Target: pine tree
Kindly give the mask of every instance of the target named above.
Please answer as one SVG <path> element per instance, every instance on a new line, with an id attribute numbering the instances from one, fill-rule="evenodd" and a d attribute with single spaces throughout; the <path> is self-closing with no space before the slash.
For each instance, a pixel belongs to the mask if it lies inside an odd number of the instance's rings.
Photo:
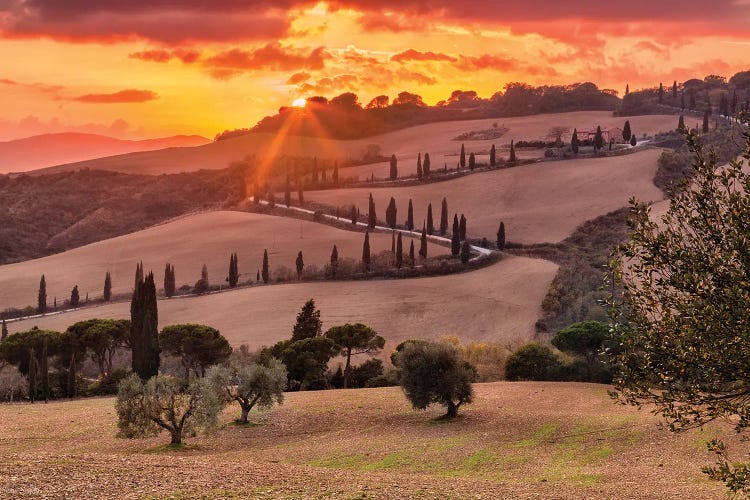
<path id="1" fill-rule="evenodd" d="M 364 272 L 369 272 L 371 264 L 370 248 L 369 237 L 369 231 L 366 231 L 363 246 L 362 259 L 362 263 Z"/>
<path id="2" fill-rule="evenodd" d="M 467 222 L 466 217 L 462 214 L 459 221 L 459 236 L 461 241 L 467 240 L 466 239 L 466 226 Z"/>
<path id="3" fill-rule="evenodd" d="M 390 162 L 390 179 L 394 180 L 398 178 L 397 158 L 396 158 L 395 154 L 392 154 Z"/>
<path id="4" fill-rule="evenodd" d="M 460 255 L 460 259 L 462 263 L 467 264 L 470 259 L 470 246 L 468 242 L 469 241 L 464 241 L 462 245 L 461 246 Z"/>
<path id="5" fill-rule="evenodd" d="M 338 186 L 339 182 L 339 172 L 338 161 L 335 161 L 334 164 L 332 178 L 334 185 Z"/>
<path id="6" fill-rule="evenodd" d="M 515 148 L 513 139 L 511 142 L 510 148 L 510 152 L 509 161 L 511 162 L 515 162 L 517 161 Z"/>
<path id="7" fill-rule="evenodd" d="M 443 198 L 441 205 L 440 233 L 443 237 L 447 233 L 448 223 L 448 210 L 447 199 Z"/>
<path id="8" fill-rule="evenodd" d="M 709 132 L 709 112 L 707 109 L 704 113 L 703 124 L 702 129 L 704 134 Z"/>
<path id="9" fill-rule="evenodd" d="M 578 154 L 579 150 L 580 142 L 577 133 L 577 129 L 574 129 L 573 134 L 571 140 L 571 149 L 574 154 Z"/>
<path id="10" fill-rule="evenodd" d="M 660 82 L 658 94 L 658 102 L 661 104 L 663 102 L 664 92 L 663 84 Z"/>
<path id="11" fill-rule="evenodd" d="M 264 284 L 267 284 L 269 281 L 269 271 L 268 254 L 267 249 L 264 249 L 264 252 L 262 264 L 262 272 L 261 274 Z"/>
<path id="12" fill-rule="evenodd" d="M 108 270 L 105 275 L 104 288 L 103 293 L 103 297 L 105 302 L 109 302 L 111 299 L 112 287 L 111 276 Z"/>
<path id="13" fill-rule="evenodd" d="M 304 269 L 304 262 L 303 255 L 302 251 L 299 251 L 295 262 L 298 277 L 298 281 L 302 279 L 302 277 Z"/>
<path id="14" fill-rule="evenodd" d="M 458 218 L 456 214 L 454 214 L 454 218 L 453 222 L 451 244 L 451 252 L 453 256 L 459 255 L 460 247 L 460 230 Z"/>
<path id="15" fill-rule="evenodd" d="M 37 312 L 40 314 L 45 314 L 47 307 L 46 302 L 47 298 L 46 289 L 46 279 L 44 273 L 41 277 L 39 286 L 38 297 L 38 303 Z"/>
<path id="16" fill-rule="evenodd" d="M 430 173 L 431 166 L 431 162 L 430 158 L 429 153 L 425 153 L 423 164 L 423 173 L 425 178 L 429 177 Z"/>
<path id="17" fill-rule="evenodd" d="M 624 141 L 628 142 L 632 133 L 631 130 L 631 126 L 629 120 L 626 120 L 622 133 L 622 138 L 623 136 Z"/>
<path id="18" fill-rule="evenodd" d="M 291 205 L 291 193 L 290 178 L 288 174 L 287 173 L 285 184 L 285 204 L 288 209 Z"/>
<path id="19" fill-rule="evenodd" d="M 409 253 L 410 265 L 412 267 L 414 267 L 416 261 L 415 256 L 415 251 L 414 242 L 415 241 L 411 240 Z"/>
<path id="20" fill-rule="evenodd" d="M 494 143 L 491 147 L 490 154 L 490 166 L 492 167 L 496 166 L 496 149 Z"/>
<path id="21" fill-rule="evenodd" d="M 0 333 L 0 342 L 6 339 L 9 333 L 5 319 L 2 319 L 2 323 Z"/>
<path id="22" fill-rule="evenodd" d="M 433 235 L 434 231 L 434 227 L 433 214 L 432 207 L 431 203 L 428 204 L 427 217 L 427 234 L 432 235 Z"/>
<path id="23" fill-rule="evenodd" d="M 461 168 L 464 168 L 466 165 L 466 157 L 464 144 L 461 145 L 460 158 L 460 164 Z"/>
<path id="24" fill-rule="evenodd" d="M 372 193 L 369 194 L 368 211 L 368 227 L 371 229 L 375 228 L 377 220 L 375 210 L 375 204 L 373 198 Z"/>
<path id="25" fill-rule="evenodd" d="M 469 169 L 473 171 L 473 170 L 475 167 L 475 157 L 474 153 L 470 153 L 469 158 Z"/>
<path id="26" fill-rule="evenodd" d="M 596 135 L 595 133 L 594 143 L 595 151 L 601 150 L 602 149 L 604 144 L 604 140 L 601 128 L 601 126 L 597 126 Z"/>
<path id="27" fill-rule="evenodd" d="M 423 221 L 423 228 L 420 241 L 420 247 L 419 254 L 423 260 L 427 258 L 427 238 L 426 227 Z"/>
<path id="28" fill-rule="evenodd" d="M 158 334 L 158 317 L 156 295 L 156 290 L 153 273 L 149 273 L 144 279 L 142 265 L 140 264 L 135 274 L 139 278 L 131 299 L 131 334 L 132 366 L 133 372 L 139 375 L 144 381 L 158 374 L 160 361 L 159 356 L 160 352 Z"/>
<path id="29" fill-rule="evenodd" d="M 40 369 L 42 392 L 42 396 L 46 404 L 48 402 L 50 394 L 49 376 L 48 359 L 48 339 L 44 338 L 42 346 Z"/>
<path id="30" fill-rule="evenodd" d="M 677 131 L 682 133 L 686 132 L 686 128 L 684 118 L 685 117 L 681 114 L 679 117 Z"/>
<path id="31" fill-rule="evenodd" d="M 80 302 L 80 297 L 78 287 L 76 284 L 71 291 L 70 301 L 70 305 L 72 308 L 76 308 L 79 306 Z"/>
<path id="32" fill-rule="evenodd" d="M 506 241 L 505 231 L 505 227 L 504 222 L 501 221 L 499 227 L 497 234 L 497 241 L 496 239 L 497 248 L 502 251 L 505 247 Z"/>
<path id="33" fill-rule="evenodd" d="M 397 222 L 397 209 L 395 199 L 391 196 L 388 206 L 386 210 L 386 222 L 390 228 L 395 229 Z"/>
<path id="34" fill-rule="evenodd" d="M 338 253 L 337 246 L 334 244 L 330 258 L 330 262 L 331 272 L 332 276 L 335 277 L 338 269 Z"/>
<path id="35" fill-rule="evenodd" d="M 413 231 L 414 227 L 414 223 L 413 208 L 412 200 L 410 198 L 408 205 L 407 217 L 406 226 L 409 231 Z"/>
<path id="36" fill-rule="evenodd" d="M 399 270 L 403 264 L 403 250 L 402 235 L 399 231 L 397 238 L 396 247 L 396 252 L 395 256 L 396 266 Z"/>
<path id="37" fill-rule="evenodd" d="M 676 100 L 677 96 L 677 92 L 678 88 L 677 89 L 677 84 L 676 79 L 673 83 L 672 90 L 672 94 L 673 100 Z"/>

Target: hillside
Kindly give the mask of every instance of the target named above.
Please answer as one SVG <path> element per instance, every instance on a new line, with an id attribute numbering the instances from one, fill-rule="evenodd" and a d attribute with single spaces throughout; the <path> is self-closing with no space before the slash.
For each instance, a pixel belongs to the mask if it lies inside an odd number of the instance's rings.
<path id="1" fill-rule="evenodd" d="M 297 252 L 302 250 L 306 266 L 322 267 L 329 262 L 333 244 L 337 245 L 340 258 L 361 259 L 363 233 L 339 230 L 330 226 L 288 218 L 231 211 L 215 211 L 193 215 L 144 230 L 91 244 L 51 256 L 0 267 L 0 310 L 10 306 L 19 307 L 36 304 L 39 277 L 45 273 L 48 298 L 57 297 L 59 302 L 68 297 L 73 286 L 77 284 L 83 298 L 88 293 L 92 299 L 101 297 L 105 273 L 111 272 L 114 294 L 132 292 L 135 264 L 142 260 L 146 269 L 153 269 L 161 285 L 165 263 L 175 265 L 177 286 L 192 285 L 199 279 L 202 265 L 207 264 L 211 284 L 225 284 L 230 253 L 237 252 L 241 282 L 254 279 L 261 266 L 264 249 L 268 249 L 271 273 L 280 265 L 294 270 Z M 391 249 L 391 236 L 383 233 L 371 234 L 371 250 L 373 254 Z M 447 248 L 428 244 L 429 255 L 449 252 Z"/>
<path id="2" fill-rule="evenodd" d="M 447 334 L 456 335 L 465 340 L 490 341 L 513 346 L 532 340 L 535 332 L 534 324 L 541 315 L 541 302 L 557 269 L 557 265 L 544 260 L 509 257 L 491 266 L 471 272 L 444 276 L 413 279 L 357 281 L 330 281 L 253 287 L 199 297 L 176 298 L 158 301 L 160 327 L 178 323 L 200 323 L 215 327 L 235 346 L 245 343 L 253 350 L 289 337 L 297 313 L 306 300 L 314 298 L 320 310 L 324 328 L 348 322 L 362 322 L 378 331 L 387 341 L 385 352 L 393 350 L 398 343 L 409 338 L 435 338 Z M 7 324 L 11 333 L 34 326 L 62 330 L 74 322 L 92 317 L 111 318 L 130 318 L 130 302 L 121 302 Z M 197 266 L 193 272 L 197 280 L 199 270 Z M 181 271 L 177 266 L 178 282 Z"/>
<path id="3" fill-rule="evenodd" d="M 406 172 L 415 169 L 417 153 L 430 152 L 435 168 L 448 161 L 444 156 L 458 153 L 461 142 L 452 140 L 463 133 L 491 128 L 494 123 L 509 129 L 500 139 L 488 141 L 467 141 L 471 148 L 488 150 L 491 144 L 509 144 L 511 139 L 544 140 L 552 126 L 563 126 L 589 130 L 599 124 L 606 128 L 621 127 L 625 119 L 614 117 L 608 111 L 585 111 L 520 117 L 441 122 L 426 124 L 356 140 L 338 140 L 280 133 L 256 132 L 215 142 L 194 148 L 175 148 L 167 150 L 136 153 L 74 163 L 41 170 L 35 173 L 44 173 L 75 170 L 85 168 L 144 174 L 170 173 L 203 169 L 220 169 L 254 154 L 259 158 L 288 155 L 312 158 L 346 160 L 361 160 L 373 144 L 384 155 L 396 154 Z M 632 129 L 640 135 L 675 129 L 677 119 L 672 115 L 652 115 L 631 118 Z M 342 169 L 341 176 L 360 175 Z M 362 167 L 364 175 L 369 175 L 371 169 Z M 456 157 L 448 164 L 455 167 Z"/>
<path id="4" fill-rule="evenodd" d="M 134 152 L 180 147 L 191 147 L 203 145 L 211 141 L 203 137 L 195 135 L 185 136 L 186 135 L 144 140 L 123 140 L 101 135 L 81 133 L 58 133 L 34 136 L 10 141 L 0 142 L 0 174 L 15 172 L 22 172 L 57 165 Z"/>
<path id="5" fill-rule="evenodd" d="M 255 424 L 241 428 L 230 423 L 238 409 L 227 409 L 222 420 L 225 425 L 214 435 L 188 438 L 188 449 L 168 452 L 159 447 L 169 440 L 164 435 L 144 440 L 117 439 L 113 398 L 102 398 L 38 404 L 0 405 L 0 491 L 12 498 L 39 496 L 43 484 L 44 495 L 86 498 L 240 498 L 511 498 L 727 498 L 723 485 L 706 480 L 699 468 L 714 461 L 703 444 L 717 435 L 717 427 L 675 435 L 656 427 L 657 419 L 648 412 L 614 405 L 602 385 L 567 383 L 511 383 L 476 384 L 476 402 L 461 409 L 462 417 L 450 422 L 436 422 L 437 408 L 422 412 L 411 410 L 399 388 L 367 389 L 288 393 L 283 406 L 250 415 Z"/>

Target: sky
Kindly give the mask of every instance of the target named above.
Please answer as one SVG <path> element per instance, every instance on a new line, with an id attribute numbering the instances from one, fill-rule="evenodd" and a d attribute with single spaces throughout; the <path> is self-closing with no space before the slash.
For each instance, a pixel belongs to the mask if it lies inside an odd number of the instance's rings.
<path id="1" fill-rule="evenodd" d="M 222 130 L 253 126 L 260 119 L 299 98 L 355 92 L 364 105 L 377 94 L 395 95 L 404 90 L 420 94 L 429 105 L 447 98 L 453 90 L 473 90 L 487 98 L 509 83 L 564 84 L 587 81 L 623 93 L 626 83 L 632 90 L 712 74 L 728 76 L 750 68 L 750 0 L 632 0 L 625 2 L 537 0 L 331 0 L 327 2 L 297 0 L 0 0 L 0 141 L 49 132 L 80 131 L 133 139 L 178 134 L 200 134 L 211 138 Z"/>

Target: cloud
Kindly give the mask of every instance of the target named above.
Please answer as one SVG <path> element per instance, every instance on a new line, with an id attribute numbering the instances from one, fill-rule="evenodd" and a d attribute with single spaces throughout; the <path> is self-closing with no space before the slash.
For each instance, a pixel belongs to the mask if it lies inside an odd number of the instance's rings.
<path id="1" fill-rule="evenodd" d="M 307 52 L 303 49 L 286 47 L 274 42 L 251 51 L 235 48 L 218 53 L 204 60 L 204 65 L 209 68 L 213 76 L 217 78 L 228 78 L 244 71 L 261 70 L 272 70 L 291 71 L 304 69 L 309 70 L 322 70 L 325 66 L 325 61 L 332 57 L 322 46 Z"/>
<path id="2" fill-rule="evenodd" d="M 127 103 L 142 103 L 158 99 L 158 96 L 155 92 L 147 90 L 128 89 L 108 94 L 88 94 L 68 99 L 76 102 L 98 104 Z"/>
<path id="3" fill-rule="evenodd" d="M 176 49 L 178 50 L 153 49 L 152 49 L 129 54 L 129 58 L 138 59 L 145 61 L 164 63 L 176 58 L 187 64 L 195 62 L 201 57 L 201 53 L 196 50 Z"/>
<path id="4" fill-rule="evenodd" d="M 478 56 L 462 56 L 458 62 L 457 67 L 464 70 L 476 70 L 491 69 L 504 72 L 520 69 L 521 63 L 515 58 L 486 54 Z"/>
<path id="5" fill-rule="evenodd" d="M 408 49 L 408 50 L 398 53 L 391 57 L 390 60 L 396 62 L 421 61 L 455 62 L 457 59 L 446 54 L 431 52 L 433 51 L 422 52 L 412 49 Z"/>
<path id="6" fill-rule="evenodd" d="M 298 72 L 289 77 L 286 83 L 292 85 L 294 85 L 309 80 L 311 76 L 309 73 L 303 72 Z"/>

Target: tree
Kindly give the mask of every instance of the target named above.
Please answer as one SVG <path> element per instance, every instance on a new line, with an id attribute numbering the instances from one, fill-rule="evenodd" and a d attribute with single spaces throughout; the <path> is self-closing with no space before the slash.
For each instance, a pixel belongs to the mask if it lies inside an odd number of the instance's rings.
<path id="1" fill-rule="evenodd" d="M 658 97 L 658 102 L 661 104 L 663 102 L 664 92 L 663 83 L 660 82 L 659 86 Z"/>
<path id="2" fill-rule="evenodd" d="M 396 154 L 392 154 L 390 162 L 390 179 L 394 180 L 398 178 L 398 174 L 397 159 L 395 155 Z"/>
<path id="3" fill-rule="evenodd" d="M 414 227 L 413 205 L 412 201 L 410 198 L 409 200 L 407 212 L 407 217 L 406 226 L 409 231 L 413 231 L 415 226 Z"/>
<path id="4" fill-rule="evenodd" d="M 498 250 L 504 250 L 506 242 L 505 231 L 505 227 L 504 222 L 501 221 L 498 229 L 496 242 Z"/>
<path id="5" fill-rule="evenodd" d="M 201 278 L 200 278 L 205 284 L 208 289 L 208 287 L 209 283 L 207 265 L 205 264 L 204 263 L 201 269 Z"/>
<path id="6" fill-rule="evenodd" d="M 637 141 L 636 134 L 632 134 L 631 137 L 630 143 L 632 147 L 635 147 L 637 145 Z"/>
<path id="7" fill-rule="evenodd" d="M 417 165 L 417 169 L 416 171 L 418 180 L 422 180 L 423 178 L 423 171 L 421 163 L 422 162 L 418 159 Z"/>
<path id="8" fill-rule="evenodd" d="M 282 404 L 284 397 L 283 392 L 287 382 L 287 370 L 283 363 L 275 358 L 271 358 L 265 364 L 251 363 L 234 363 L 229 366 L 215 365 L 208 370 L 206 377 L 210 386 L 215 388 L 224 398 L 226 402 L 237 402 L 241 409 L 241 415 L 237 422 L 243 424 L 248 424 L 248 414 L 256 405 L 263 408 L 269 408 L 275 404 Z"/>
<path id="9" fill-rule="evenodd" d="M 610 329 L 608 324 L 597 321 L 582 321 L 584 322 L 575 323 L 556 333 L 552 340 L 552 344 L 560 350 L 564 352 L 569 352 L 584 357 L 589 363 L 593 363 L 599 352 L 610 337 Z"/>
<path id="10" fill-rule="evenodd" d="M 460 254 L 460 258 L 462 263 L 467 264 L 470 259 L 470 246 L 468 242 L 469 241 L 464 241 L 461 247 Z"/>
<path id="11" fill-rule="evenodd" d="M 83 347 L 91 353 L 91 358 L 96 364 L 99 370 L 99 377 L 103 378 L 111 375 L 113 370 L 113 360 L 118 351 L 126 346 L 129 342 L 129 337 L 131 322 L 126 320 L 100 319 L 91 319 L 78 322 L 68 327 L 66 333 L 71 335 L 80 340 Z"/>
<path id="12" fill-rule="evenodd" d="M 393 229 L 396 227 L 397 219 L 397 209 L 395 199 L 391 196 L 388 206 L 386 210 L 386 221 L 389 227 Z"/>
<path id="13" fill-rule="evenodd" d="M 356 207 L 353 205 L 352 204 L 351 211 L 351 223 L 354 225 L 356 225 L 358 220 L 358 215 Z"/>
<path id="14" fill-rule="evenodd" d="M 744 160 L 733 160 L 721 167 L 714 155 L 704 152 L 700 137 L 693 133 L 687 134 L 687 143 L 693 155 L 691 179 L 682 182 L 659 225 L 651 219 L 646 206 L 633 202 L 627 242 L 619 246 L 610 265 L 615 284 L 623 285 L 622 296 L 609 298 L 615 341 L 620 348 L 611 361 L 618 369 L 613 382 L 620 401 L 637 406 L 647 404 L 664 417 L 670 430 L 679 431 L 701 426 L 717 419 L 733 420 L 736 432 L 742 432 L 750 423 L 747 403 L 750 392 L 745 381 L 750 380 L 750 322 L 746 313 L 750 305 L 750 287 L 746 279 L 750 270 L 750 248 L 747 244 L 747 221 L 750 216 L 750 175 L 744 170 L 750 158 L 750 132 L 744 130 Z M 730 464 L 724 444 L 718 440 L 710 444 L 720 460 L 717 467 L 705 469 L 710 477 L 724 481 L 732 492 L 750 493 L 747 463 Z"/>
<path id="15" fill-rule="evenodd" d="M 72 289 L 69 302 L 70 303 L 70 307 L 75 308 L 79 307 L 80 303 L 80 296 L 79 292 L 78 287 L 76 284 Z"/>
<path id="16" fill-rule="evenodd" d="M 709 132 L 709 112 L 707 109 L 704 113 L 703 121 L 702 130 L 704 134 Z"/>
<path id="17" fill-rule="evenodd" d="M 318 166 L 317 156 L 313 158 L 312 173 L 312 183 L 313 185 L 317 185 L 319 181 Z"/>
<path id="18" fill-rule="evenodd" d="M 375 210 L 375 204 L 373 198 L 372 193 L 369 194 L 368 209 L 368 227 L 371 229 L 375 228 L 377 221 Z"/>
<path id="19" fill-rule="evenodd" d="M 163 351 L 180 359 L 185 375 L 185 380 L 189 380 L 191 372 L 201 377 L 205 376 L 206 370 L 209 366 L 221 363 L 227 360 L 231 354 L 232 349 L 225 337 L 217 330 L 208 326 L 197 324 L 180 324 L 168 326 L 162 329 L 159 339 L 160 345 Z"/>
<path id="20" fill-rule="evenodd" d="M 285 182 L 284 191 L 284 198 L 286 207 L 289 208 L 291 205 L 291 191 L 290 178 L 289 174 L 287 174 Z"/>
<path id="21" fill-rule="evenodd" d="M 470 153 L 469 158 L 469 169 L 473 171 L 474 167 L 475 169 L 476 162 L 474 153 Z"/>
<path id="22" fill-rule="evenodd" d="M 673 83 L 672 90 L 672 96 L 673 100 L 676 100 L 677 96 L 677 93 L 678 89 L 676 79 Z"/>
<path id="23" fill-rule="evenodd" d="M 511 381 L 526 380 L 545 380 L 549 378 L 549 374 L 559 365 L 559 361 L 548 347 L 539 343 L 533 342 L 520 347 L 512 354 L 508 358 L 506 362 L 505 373 L 506 379 Z"/>
<path id="24" fill-rule="evenodd" d="M 297 190 L 298 202 L 301 207 L 304 203 L 304 182 L 303 178 L 300 177 L 297 181 Z"/>
<path id="25" fill-rule="evenodd" d="M 431 168 L 431 162 L 430 158 L 429 153 L 425 153 L 423 165 L 423 170 L 424 176 L 425 178 L 429 177 Z"/>
<path id="26" fill-rule="evenodd" d="M 457 256 L 460 251 L 460 245 L 461 241 L 460 236 L 460 231 L 458 219 L 456 214 L 454 214 L 451 243 L 451 251 L 453 256 Z"/>
<path id="27" fill-rule="evenodd" d="M 466 157 L 464 144 L 461 145 L 460 158 L 460 164 L 461 168 L 464 168 L 466 165 Z"/>
<path id="28" fill-rule="evenodd" d="M 37 358 L 35 350 L 31 348 L 28 353 L 29 360 L 28 371 L 28 392 L 30 401 L 33 405 L 36 399 L 38 391 L 37 377 L 38 369 L 38 365 Z"/>
<path id="29" fill-rule="evenodd" d="M 445 418 L 456 418 L 460 406 L 471 402 L 473 398 L 472 382 L 476 379 L 476 371 L 472 365 L 462 360 L 458 352 L 453 346 L 443 343 L 421 342 L 411 342 L 406 344 L 395 356 L 396 365 L 400 372 L 399 382 L 407 398 L 415 409 L 425 409 L 431 404 L 435 403 L 447 407 Z"/>
<path id="30" fill-rule="evenodd" d="M 322 335 L 322 323 L 320 319 L 320 311 L 316 307 L 314 299 L 309 299 L 303 306 L 296 318 L 295 324 L 293 328 L 291 341 L 296 341 L 304 339 L 317 337 Z"/>
<path id="31" fill-rule="evenodd" d="M 41 277 L 39 286 L 38 297 L 38 302 L 37 311 L 39 314 L 43 314 L 46 312 L 47 306 L 46 302 L 47 298 L 46 289 L 46 279 L 44 273 Z"/>
<path id="32" fill-rule="evenodd" d="M 103 293 L 103 297 L 105 302 L 109 302 L 111 300 L 112 286 L 111 276 L 108 270 L 105 275 L 104 288 Z"/>
<path id="33" fill-rule="evenodd" d="M 304 267 L 304 261 L 302 251 L 299 251 L 295 262 L 298 279 L 299 280 L 301 280 L 303 275 Z"/>
<path id="34" fill-rule="evenodd" d="M 273 191 L 269 189 L 267 192 L 267 198 L 268 206 L 271 208 L 275 208 L 275 196 Z"/>
<path id="35" fill-rule="evenodd" d="M 410 260 L 410 267 L 414 267 L 416 259 L 415 258 L 415 251 L 414 242 L 412 239 L 410 242 L 409 258 Z"/>
<path id="36" fill-rule="evenodd" d="M 462 241 L 466 240 L 467 228 L 467 220 L 463 213 L 461 215 L 459 223 L 459 237 L 461 241 Z"/>
<path id="37" fill-rule="evenodd" d="M 422 259 L 426 259 L 427 257 L 427 237 L 426 228 L 423 222 L 423 228 L 420 240 L 420 247 L 419 254 Z"/>
<path id="38" fill-rule="evenodd" d="M 374 355 L 380 352 L 385 344 L 385 339 L 377 334 L 374 330 L 363 324 L 358 323 L 356 324 L 347 324 L 330 328 L 324 335 L 332 340 L 340 351 L 340 355 L 346 358 L 344 373 L 343 387 L 348 389 L 351 373 L 351 357 L 354 355 L 363 354 Z"/>
<path id="39" fill-rule="evenodd" d="M 262 270 L 261 274 L 262 278 L 264 284 L 267 284 L 269 281 L 269 269 L 268 254 L 267 249 L 264 249 L 264 253 L 262 263 Z"/>
<path id="40" fill-rule="evenodd" d="M 629 84 L 626 84 L 625 94 L 626 96 L 629 95 Z"/>
<path id="41" fill-rule="evenodd" d="M 162 430 L 166 430 L 170 433 L 172 445 L 181 445 L 183 436 L 199 429 L 212 429 L 216 427 L 218 417 L 225 404 L 219 394 L 205 379 L 194 379 L 185 388 L 183 380 L 165 376 L 154 376 L 144 383 L 136 374 L 132 374 L 120 383 L 115 406 L 118 417 L 119 437 L 132 438 L 156 436 Z"/>
<path id="42" fill-rule="evenodd" d="M 158 374 L 160 362 L 159 356 L 160 352 L 158 329 L 158 317 L 156 295 L 153 273 L 150 272 L 145 278 L 139 279 L 131 300 L 131 320 L 130 343 L 132 354 L 132 370 L 145 381 Z M 138 265 L 136 275 L 140 278 L 143 274 L 142 263 Z"/>
<path id="43" fill-rule="evenodd" d="M 603 135 L 601 128 L 601 126 L 597 126 L 597 128 L 594 139 L 594 143 L 595 151 L 598 151 L 602 149 L 604 144 L 604 140 Z"/>
<path id="44" fill-rule="evenodd" d="M 237 261 L 237 257 L 236 253 L 231 253 L 230 258 L 228 276 L 227 280 L 230 288 L 234 288 L 237 286 L 239 279 L 239 275 Z"/>
<path id="45" fill-rule="evenodd" d="M 332 276 L 335 277 L 338 269 L 338 251 L 336 245 L 334 244 L 330 258 L 330 262 L 331 272 Z"/>
<path id="46" fill-rule="evenodd" d="M 686 106 L 685 103 L 685 93 L 684 91 L 680 93 L 681 97 L 681 105 L 680 103 L 681 110 L 684 110 Z"/>
<path id="47" fill-rule="evenodd" d="M 40 369 L 42 392 L 42 396 L 46 404 L 48 402 L 50 394 L 48 361 L 49 363 L 48 354 L 48 344 L 49 342 L 47 338 L 44 338 L 42 345 L 42 351 L 40 359 Z"/>
<path id="48" fill-rule="evenodd" d="M 370 248 L 369 237 L 369 231 L 366 231 L 363 245 L 362 258 L 362 264 L 364 272 L 369 272 L 371 264 Z"/>
<path id="49" fill-rule="evenodd" d="M 511 142 L 510 149 L 509 160 L 511 163 L 517 161 L 515 147 L 513 139 Z"/>
<path id="50" fill-rule="evenodd" d="M 176 289 L 175 273 L 174 266 L 167 263 L 165 268 L 164 281 L 164 290 L 166 297 L 171 297 L 175 295 Z"/>
<path id="51" fill-rule="evenodd" d="M 447 232 L 448 224 L 448 210 L 447 199 L 443 198 L 441 205 L 440 231 L 440 234 L 444 236 Z"/>
<path id="52" fill-rule="evenodd" d="M 38 368 L 40 364 L 43 346 L 46 342 L 48 346 L 48 356 L 56 356 L 62 348 L 62 337 L 60 333 L 56 331 L 39 329 L 35 327 L 30 330 L 15 333 L 8 335 L 6 339 L 0 343 L 0 360 L 15 366 L 22 375 L 29 376 L 31 372 L 32 365 L 35 361 Z M 33 351 L 35 358 L 30 357 L 30 351 Z"/>
<path id="53" fill-rule="evenodd" d="M 328 385 L 325 373 L 330 360 L 338 351 L 332 339 L 322 336 L 307 338 L 296 341 L 289 340 L 280 342 L 264 352 L 261 358 L 266 358 L 270 355 L 279 359 L 283 362 L 287 370 L 287 389 L 294 390 L 325 389 Z"/>
<path id="54" fill-rule="evenodd" d="M 403 250 L 402 235 L 399 231 L 397 238 L 395 259 L 397 269 L 399 269 L 403 266 Z"/>
<path id="55" fill-rule="evenodd" d="M 681 133 L 685 133 L 686 132 L 686 128 L 684 118 L 685 117 L 681 114 L 678 121 L 677 131 Z"/>
<path id="56" fill-rule="evenodd" d="M 0 342 L 5 341 L 9 334 L 5 318 L 3 319 L 2 319 L 2 323 L 0 332 Z"/>
<path id="57" fill-rule="evenodd" d="M 332 179 L 335 186 L 338 186 L 339 180 L 339 172 L 338 161 L 335 161 L 334 164 L 332 176 Z"/>
<path id="58" fill-rule="evenodd" d="M 432 207 L 431 203 L 428 204 L 427 217 L 427 234 L 429 235 L 433 235 L 434 231 L 434 227 L 433 214 Z"/>
<path id="59" fill-rule="evenodd" d="M 492 167 L 496 166 L 496 149 L 494 143 L 491 147 L 490 152 L 490 166 Z"/>
<path id="60" fill-rule="evenodd" d="M 631 126 L 629 120 L 626 120 L 624 126 L 622 133 L 622 138 L 623 136 L 624 141 L 629 142 L 632 134 L 631 130 Z"/>

